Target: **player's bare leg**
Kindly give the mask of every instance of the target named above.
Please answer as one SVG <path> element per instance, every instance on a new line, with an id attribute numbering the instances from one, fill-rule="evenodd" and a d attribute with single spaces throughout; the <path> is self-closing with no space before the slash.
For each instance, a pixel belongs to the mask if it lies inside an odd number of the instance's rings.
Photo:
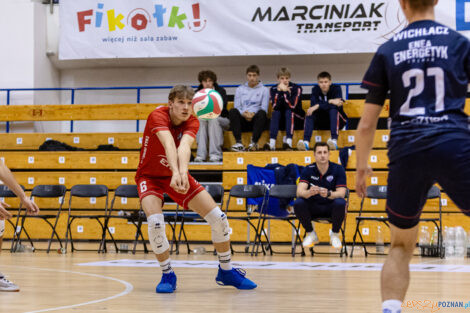
<path id="1" fill-rule="evenodd" d="M 168 240 L 166 238 L 164 217 L 162 210 L 163 201 L 155 195 L 148 195 L 142 199 L 141 203 L 144 211 L 147 217 L 149 238 L 150 243 L 162 270 L 162 278 L 156 289 L 156 292 L 161 293 L 172 293 L 176 288 L 176 276 L 171 266 Z"/>
<path id="2" fill-rule="evenodd" d="M 232 268 L 231 261 L 230 236 L 230 228 L 227 220 L 227 216 L 220 209 L 207 191 L 203 190 L 196 195 L 188 204 L 189 208 L 197 213 L 205 219 L 211 225 L 212 240 L 217 253 L 220 264 L 218 274 L 215 281 L 220 285 L 230 285 L 240 289 L 253 289 L 257 287 L 257 285 L 246 277 L 244 270 Z"/>
<path id="3" fill-rule="evenodd" d="M 399 310 L 404 299 L 409 285 L 410 276 L 409 265 L 416 243 L 418 231 L 418 225 L 410 229 L 401 229 L 391 224 L 391 247 L 387 258 L 382 269 L 381 276 L 381 287 L 382 301 L 384 302 L 384 306 L 395 306 Z"/>

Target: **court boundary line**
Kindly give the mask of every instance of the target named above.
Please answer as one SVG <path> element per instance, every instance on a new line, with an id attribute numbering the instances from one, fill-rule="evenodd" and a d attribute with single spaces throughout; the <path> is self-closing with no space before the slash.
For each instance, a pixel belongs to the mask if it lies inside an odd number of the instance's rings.
<path id="1" fill-rule="evenodd" d="M 105 298 L 93 300 L 76 304 L 62 306 L 38 310 L 24 312 L 27 313 L 34 313 L 54 311 L 73 308 L 87 305 L 99 303 L 115 299 L 128 294 L 131 293 L 134 288 L 132 284 L 126 281 L 112 277 L 103 275 L 90 273 L 80 272 L 68 270 L 64 270 L 45 268 L 31 267 L 23 266 L 3 265 L 5 266 L 28 269 L 44 271 L 57 272 L 76 274 L 79 275 L 95 277 L 114 281 L 122 284 L 126 287 L 125 290 L 119 293 Z"/>

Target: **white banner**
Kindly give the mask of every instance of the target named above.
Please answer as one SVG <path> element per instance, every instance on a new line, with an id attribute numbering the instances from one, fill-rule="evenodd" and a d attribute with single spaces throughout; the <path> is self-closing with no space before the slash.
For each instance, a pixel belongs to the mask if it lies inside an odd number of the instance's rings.
<path id="1" fill-rule="evenodd" d="M 398 0 L 319 0 L 315 1 L 297 0 L 253 0 L 249 1 L 207 0 L 192 1 L 184 0 L 60 0 L 60 38 L 59 59 L 118 58 L 260 55 L 279 55 L 376 52 L 377 47 L 405 26 L 406 22 L 400 10 Z M 437 8 L 437 18 L 442 23 L 465 30 L 470 29 L 470 0 L 441 0 Z"/>

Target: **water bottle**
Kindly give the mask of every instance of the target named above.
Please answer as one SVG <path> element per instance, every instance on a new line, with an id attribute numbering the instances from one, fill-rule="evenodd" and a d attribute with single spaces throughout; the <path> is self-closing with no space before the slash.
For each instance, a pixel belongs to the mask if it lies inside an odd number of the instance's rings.
<path id="1" fill-rule="evenodd" d="M 464 258 L 465 254 L 466 246 L 466 234 L 463 228 L 459 226 L 460 227 L 456 227 L 455 236 L 455 256 L 458 258 Z"/>
<path id="2" fill-rule="evenodd" d="M 191 251 L 196 255 L 201 255 L 206 253 L 206 249 L 203 247 L 197 247 Z"/>
<path id="3" fill-rule="evenodd" d="M 450 258 L 454 257 L 455 249 L 455 230 L 453 227 L 449 227 L 447 230 L 446 234 L 445 243 L 445 258 Z"/>
<path id="4" fill-rule="evenodd" d="M 377 228 L 376 241 L 376 252 L 379 253 L 384 253 L 384 242 L 383 233 L 381 227 L 382 226 L 378 226 Z"/>
<path id="5" fill-rule="evenodd" d="M 426 226 L 422 226 L 421 229 L 419 237 L 419 247 L 422 248 L 423 248 L 429 245 L 430 243 L 430 235 L 428 231 L 428 227 Z"/>

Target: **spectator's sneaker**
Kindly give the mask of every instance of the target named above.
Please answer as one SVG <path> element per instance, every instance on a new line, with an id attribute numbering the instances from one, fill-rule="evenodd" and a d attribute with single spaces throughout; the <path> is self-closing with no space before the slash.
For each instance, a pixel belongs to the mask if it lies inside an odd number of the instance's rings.
<path id="1" fill-rule="evenodd" d="M 249 145 L 247 150 L 250 151 L 256 151 L 258 150 L 258 146 L 257 143 L 251 142 Z"/>
<path id="2" fill-rule="evenodd" d="M 222 162 L 222 157 L 214 156 L 210 156 L 209 161 L 212 162 L 217 163 L 215 162 L 219 163 Z"/>
<path id="3" fill-rule="evenodd" d="M 231 149 L 232 151 L 237 152 L 241 152 L 245 151 L 245 149 L 242 143 L 237 143 L 235 144 L 231 147 Z"/>
<path id="4" fill-rule="evenodd" d="M 302 245 L 304 248 L 311 247 L 315 244 L 319 242 L 319 239 L 314 229 L 312 232 L 306 234 L 302 243 Z"/>
<path id="5" fill-rule="evenodd" d="M 176 290 L 176 286 L 177 278 L 174 272 L 172 272 L 168 274 L 162 274 L 162 278 L 159 284 L 157 285 L 156 290 L 157 293 L 172 293 Z"/>
<path id="6" fill-rule="evenodd" d="M 192 161 L 198 163 L 204 162 L 204 159 L 201 157 L 198 156 Z"/>
<path id="7" fill-rule="evenodd" d="M 302 140 L 299 140 L 297 144 L 297 149 L 300 151 L 307 151 L 309 150 L 309 146 L 307 142 Z"/>
<path id="8" fill-rule="evenodd" d="M 293 150 L 292 146 L 288 146 L 290 145 L 286 143 L 283 143 L 283 150 L 287 151 L 291 151 Z"/>
<path id="9" fill-rule="evenodd" d="M 338 148 L 337 144 L 337 140 L 336 139 L 332 139 L 330 137 L 327 141 L 327 145 L 329 146 L 330 150 L 337 150 Z"/>
<path id="10" fill-rule="evenodd" d="M 0 273 L 0 275 L 2 275 L 0 279 L 0 292 L 17 292 L 20 290 L 18 286 L 12 282 L 8 280 Z"/>
<path id="11" fill-rule="evenodd" d="M 222 270 L 219 265 L 218 273 L 216 279 L 216 283 L 223 286 L 233 286 L 239 289 L 248 290 L 256 288 L 258 286 L 254 282 L 249 279 L 245 277 L 246 273 L 245 270 L 238 268 L 233 268 L 227 271 Z"/>
<path id="12" fill-rule="evenodd" d="M 339 237 L 339 233 L 335 233 L 330 230 L 330 243 L 334 248 L 339 249 L 342 247 L 342 243 Z"/>

